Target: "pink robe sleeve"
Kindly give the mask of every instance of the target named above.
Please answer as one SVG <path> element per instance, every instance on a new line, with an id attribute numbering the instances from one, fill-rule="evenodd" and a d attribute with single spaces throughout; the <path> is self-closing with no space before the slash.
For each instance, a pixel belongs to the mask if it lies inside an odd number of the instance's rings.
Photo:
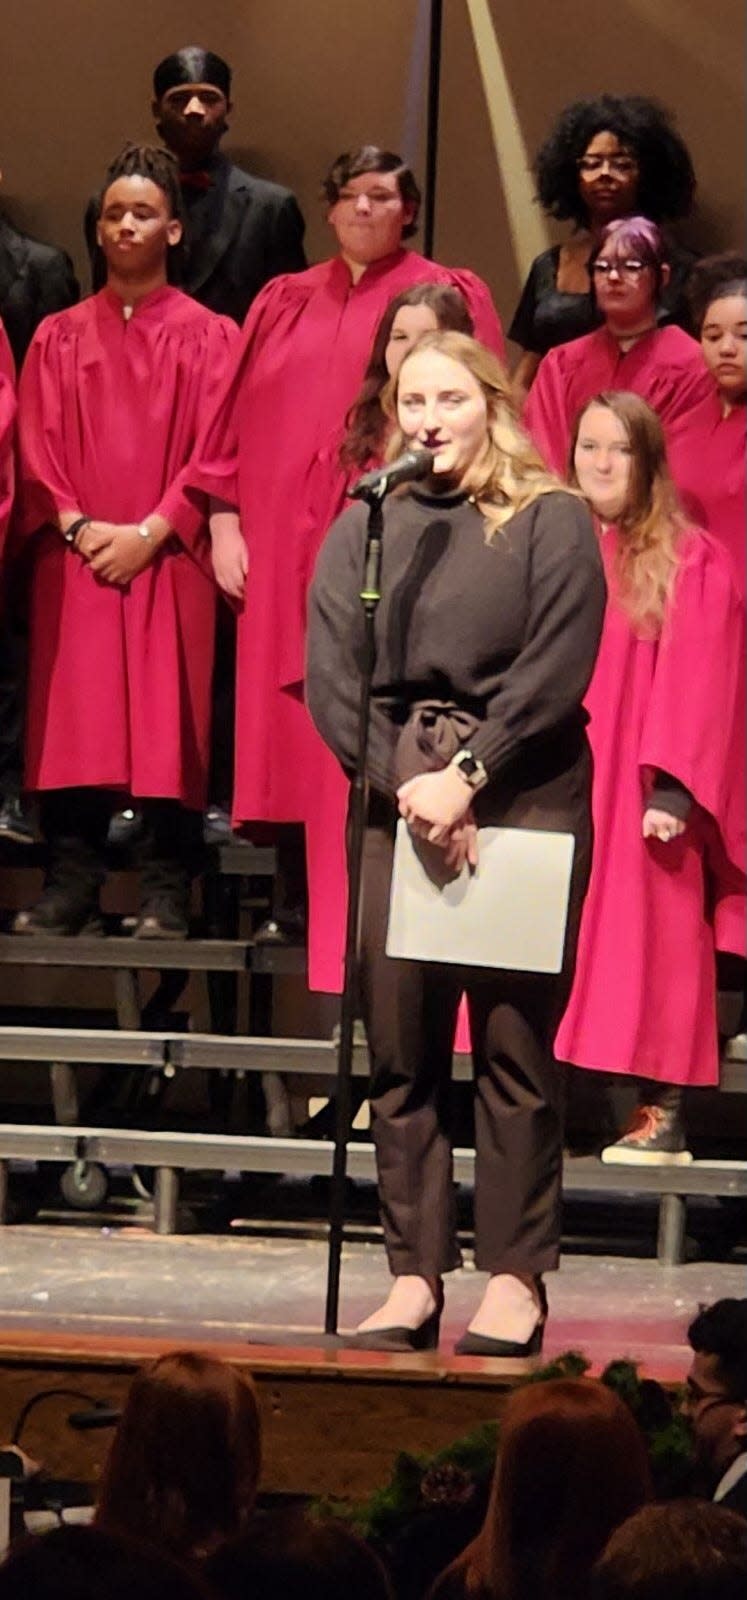
<path id="1" fill-rule="evenodd" d="M 288 277 L 280 277 L 269 282 L 259 294 L 251 306 L 231 353 L 231 358 L 217 385 L 210 406 L 206 408 L 205 422 L 186 479 L 191 488 L 238 507 L 238 419 L 242 391 L 247 368 L 275 321 L 276 309 L 283 300 Z"/>
<path id="2" fill-rule="evenodd" d="M 522 421 L 536 448 L 548 467 L 562 477 L 566 477 L 570 429 L 564 347 L 560 346 L 549 351 L 542 360 L 526 400 Z"/>
<path id="3" fill-rule="evenodd" d="M 234 369 L 236 355 L 241 343 L 241 335 L 237 326 L 228 317 L 214 316 L 205 326 L 202 354 L 203 370 L 202 404 L 206 417 L 212 416 L 219 398 Z M 210 491 L 195 486 L 195 476 L 191 462 L 185 465 L 168 488 L 153 512 L 163 517 L 186 547 L 192 549 L 203 529 L 208 510 L 207 495 Z M 232 504 L 237 500 L 235 475 L 226 478 L 224 498 Z"/>
<path id="4" fill-rule="evenodd" d="M 501 362 L 506 365 L 506 349 L 502 327 L 488 286 L 480 277 L 466 269 L 449 269 L 449 277 L 454 287 L 461 292 L 468 305 L 474 326 L 475 338 L 496 354 Z"/>
<path id="5" fill-rule="evenodd" d="M 3 550 L 14 497 L 14 453 L 13 449 L 16 408 L 15 385 L 15 368 L 12 354 L 5 330 L 0 321 L 0 555 Z"/>
<path id="6" fill-rule="evenodd" d="M 65 431 L 62 399 L 64 388 L 61 378 L 61 340 L 68 336 L 60 332 L 59 318 L 53 317 L 45 320 L 34 336 L 24 362 L 19 385 L 18 411 L 19 483 L 18 530 L 21 535 L 33 534 L 46 525 L 58 527 L 61 512 L 81 511 L 78 495 L 68 475 L 65 450 Z"/>
<path id="7" fill-rule="evenodd" d="M 645 779 L 654 768 L 671 774 L 689 790 L 697 803 L 717 827 L 724 856 L 741 875 L 745 862 L 745 746 L 743 668 L 746 619 L 726 555 L 708 535 L 694 534 L 682 564 L 661 634 L 652 691 L 638 754 Z"/>
<path id="8" fill-rule="evenodd" d="M 659 417 L 668 434 L 675 424 L 686 418 L 712 394 L 713 383 L 704 363 L 697 344 L 691 360 L 674 363 L 658 362 L 645 388 L 644 397 Z"/>

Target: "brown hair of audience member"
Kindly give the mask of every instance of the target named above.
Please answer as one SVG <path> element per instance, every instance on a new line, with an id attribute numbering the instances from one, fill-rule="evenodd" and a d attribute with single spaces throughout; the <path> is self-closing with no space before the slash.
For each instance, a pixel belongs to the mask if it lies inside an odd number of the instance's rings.
<path id="1" fill-rule="evenodd" d="M 0 1600 L 210 1600 L 210 1593 L 198 1574 L 191 1573 L 173 1559 L 152 1546 L 122 1535 L 97 1528 L 65 1525 L 17 1542 L 0 1567 Z"/>
<path id="2" fill-rule="evenodd" d="M 238 1535 L 248 1524 L 254 1508 L 261 1466 L 260 1420 L 255 1389 L 250 1377 L 223 1361 L 191 1351 L 179 1351 L 163 1356 L 134 1379 L 105 1465 L 95 1517 L 97 1526 L 150 1539 L 182 1559 L 204 1556 L 226 1540 Z"/>
<path id="3" fill-rule="evenodd" d="M 387 421 L 381 405 L 381 394 L 389 379 L 385 356 L 393 325 L 399 311 L 405 307 L 426 306 L 433 312 L 439 330 L 453 330 L 469 335 L 473 334 L 474 326 L 465 298 L 457 288 L 447 284 L 429 282 L 416 285 L 403 291 L 391 300 L 379 323 L 360 391 L 346 418 L 346 435 L 339 455 L 344 468 L 361 467 L 382 451 L 387 430 Z"/>
<path id="4" fill-rule="evenodd" d="M 268 1519 L 266 1526 L 258 1525 L 246 1538 L 221 1548 L 206 1566 L 205 1575 L 219 1600 L 310 1600 L 391 1600 L 392 1591 L 383 1564 L 371 1548 L 351 1530 L 333 1521 L 317 1522 L 296 1514 Z"/>
<path id="5" fill-rule="evenodd" d="M 617 574 L 620 602 L 633 624 L 645 634 L 659 635 L 679 565 L 678 541 L 685 524 L 667 462 L 665 438 L 659 417 L 642 398 L 628 391 L 605 391 L 591 398 L 576 418 L 569 454 L 569 482 L 577 484 L 574 457 L 584 418 L 593 406 L 611 411 L 624 427 L 631 449 L 631 472 L 628 502 L 616 525 L 620 534 L 617 550 Z"/>
<path id="6" fill-rule="evenodd" d="M 650 1497 L 652 1484 L 644 1439 L 629 1409 L 607 1386 L 593 1379 L 560 1379 L 522 1386 L 509 1396 L 503 1413 L 498 1457 L 484 1528 L 448 1573 L 464 1572 L 464 1594 L 494 1600 L 587 1600 L 591 1570 L 612 1532 Z"/>
<path id="7" fill-rule="evenodd" d="M 401 201 L 413 207 L 413 215 L 402 231 L 402 239 L 412 237 L 417 230 L 417 223 L 421 199 L 421 192 L 412 170 L 398 154 L 383 149 L 375 145 L 363 145 L 351 151 L 342 153 L 332 164 L 322 182 L 323 195 L 329 209 L 336 204 L 342 191 L 354 178 L 370 173 L 395 173 Z"/>
<path id="8" fill-rule="evenodd" d="M 460 488 L 473 496 L 486 525 L 488 540 L 517 513 L 531 504 L 540 496 L 566 487 L 544 464 L 531 441 L 518 422 L 508 375 L 495 355 L 476 340 L 460 333 L 445 331 L 425 334 L 405 358 L 396 377 L 387 384 L 382 395 L 382 406 L 386 415 L 396 419 L 399 387 L 403 383 L 408 361 L 428 350 L 433 350 L 464 366 L 480 384 L 485 398 L 487 413 L 486 443 L 463 480 Z M 394 459 L 405 447 L 406 440 L 397 426 L 386 448 L 387 459 Z"/>
<path id="9" fill-rule="evenodd" d="M 592 1583 L 592 1600 L 742 1600 L 747 1590 L 747 1521 L 734 1511 L 710 1502 L 689 1499 L 644 1507 L 615 1531 L 595 1568 Z"/>

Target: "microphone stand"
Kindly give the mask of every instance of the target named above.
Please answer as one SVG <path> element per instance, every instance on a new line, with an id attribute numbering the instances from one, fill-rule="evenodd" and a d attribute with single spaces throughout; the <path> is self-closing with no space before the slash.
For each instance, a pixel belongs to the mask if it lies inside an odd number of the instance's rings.
<path id="1" fill-rule="evenodd" d="M 363 580 L 360 597 L 364 613 L 364 650 L 359 699 L 356 763 L 352 785 L 348 829 L 348 900 L 346 930 L 344 975 L 337 1068 L 335 1140 L 330 1204 L 325 1334 L 337 1332 L 341 1260 L 345 1219 L 347 1149 L 351 1120 L 354 1032 L 359 996 L 359 932 L 362 891 L 362 866 L 368 799 L 367 761 L 369 737 L 371 689 L 376 657 L 375 618 L 379 602 L 383 545 L 383 502 L 388 486 L 385 478 L 377 485 L 358 492 L 369 507 Z"/>

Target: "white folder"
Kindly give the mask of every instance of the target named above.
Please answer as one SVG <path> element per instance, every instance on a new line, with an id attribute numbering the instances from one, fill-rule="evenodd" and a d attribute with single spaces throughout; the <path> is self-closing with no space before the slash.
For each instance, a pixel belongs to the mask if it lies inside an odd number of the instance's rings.
<path id="1" fill-rule="evenodd" d="M 476 870 L 465 866 L 459 875 L 445 873 L 443 850 L 414 837 L 404 819 L 398 821 L 385 953 L 394 958 L 545 973 L 561 971 L 575 841 L 571 833 L 487 826 L 478 830 L 479 861 Z"/>

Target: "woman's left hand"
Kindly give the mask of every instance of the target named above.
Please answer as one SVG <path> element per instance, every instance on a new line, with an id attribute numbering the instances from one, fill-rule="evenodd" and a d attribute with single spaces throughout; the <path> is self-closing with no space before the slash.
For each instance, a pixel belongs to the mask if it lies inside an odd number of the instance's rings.
<path id="1" fill-rule="evenodd" d="M 454 767 L 448 766 L 440 771 L 418 775 L 400 786 L 397 792 L 400 813 L 415 833 L 432 843 L 441 844 L 446 842 L 449 831 L 469 810 L 473 796 L 469 786 Z"/>
<path id="2" fill-rule="evenodd" d="M 652 837 L 666 843 L 682 834 L 685 830 L 686 825 L 683 820 L 656 807 L 648 807 L 645 812 L 643 818 L 642 830 L 644 838 Z"/>

